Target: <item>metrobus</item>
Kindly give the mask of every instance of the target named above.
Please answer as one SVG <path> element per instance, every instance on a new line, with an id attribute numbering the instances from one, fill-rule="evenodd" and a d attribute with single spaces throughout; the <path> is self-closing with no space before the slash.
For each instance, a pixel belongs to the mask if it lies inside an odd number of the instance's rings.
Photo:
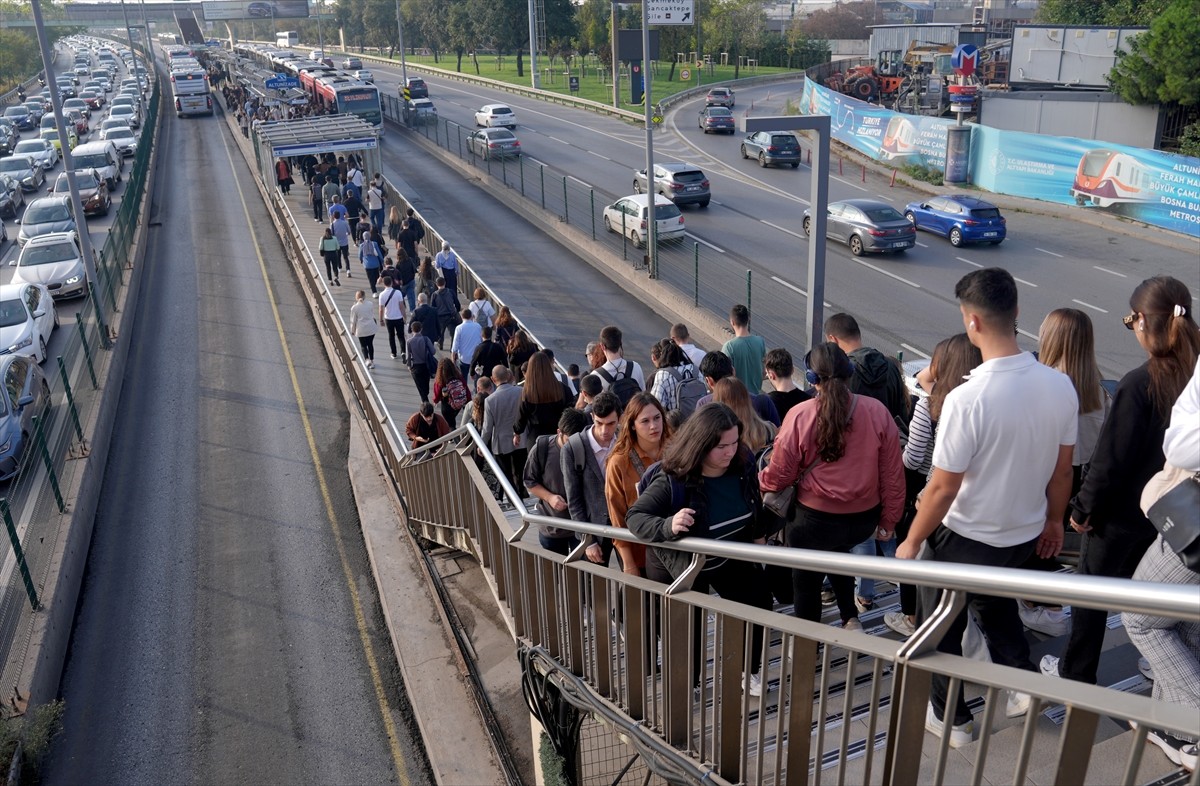
<path id="1" fill-rule="evenodd" d="M 382 111 L 378 89 L 373 85 L 353 78 L 338 74 L 327 74 L 312 79 L 310 93 L 320 104 L 333 109 L 339 114 L 352 114 L 360 117 L 373 126 L 382 134 L 384 129 Z"/>
<path id="2" fill-rule="evenodd" d="M 175 110 L 179 118 L 185 115 L 205 114 L 212 115 L 214 111 L 208 77 L 205 71 L 201 69 L 172 71 L 170 76 Z"/>
<path id="3" fill-rule="evenodd" d="M 1156 197 L 1151 189 L 1154 178 L 1149 169 L 1143 164 L 1127 154 L 1108 149 L 1094 149 L 1087 152 L 1081 157 L 1070 193 L 1075 199 L 1077 205 L 1087 205 L 1109 208 L 1117 204 L 1153 201 Z"/>
<path id="4" fill-rule="evenodd" d="M 276 43 L 277 47 L 285 48 L 296 47 L 299 43 L 299 39 L 298 32 L 294 31 L 283 31 L 276 34 Z"/>

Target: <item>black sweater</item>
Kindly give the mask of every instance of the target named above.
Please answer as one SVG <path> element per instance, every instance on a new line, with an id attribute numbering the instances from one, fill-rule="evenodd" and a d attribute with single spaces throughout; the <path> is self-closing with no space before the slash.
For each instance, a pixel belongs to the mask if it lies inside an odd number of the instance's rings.
<path id="1" fill-rule="evenodd" d="M 1168 420 L 1155 409 L 1149 390 L 1148 363 L 1126 373 L 1119 383 L 1080 491 L 1071 501 L 1074 519 L 1082 523 L 1087 517 L 1096 534 L 1101 536 L 1107 528 L 1127 532 L 1147 532 L 1153 527 L 1140 509 L 1140 498 L 1146 482 L 1164 466 L 1163 440 Z"/>

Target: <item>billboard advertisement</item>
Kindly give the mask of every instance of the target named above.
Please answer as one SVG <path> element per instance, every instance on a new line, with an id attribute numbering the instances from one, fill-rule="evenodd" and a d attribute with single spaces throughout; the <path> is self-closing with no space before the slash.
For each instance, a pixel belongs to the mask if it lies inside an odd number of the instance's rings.
<path id="1" fill-rule="evenodd" d="M 817 84 L 812 80 L 806 80 L 801 98 L 801 113 L 809 115 L 830 115 L 832 134 L 835 139 L 877 160 L 899 167 L 910 164 L 944 170 L 946 155 L 946 128 L 955 122 L 951 120 L 904 114 L 858 100 Z"/>
<path id="2" fill-rule="evenodd" d="M 1079 206 L 1083 209 L 1104 211 L 1200 238 L 1200 159 L 1091 140 L 1024 133 L 975 125 L 972 138 L 971 182 L 989 191 Z"/>
<path id="3" fill-rule="evenodd" d="M 203 17 L 209 21 L 220 20 L 309 18 L 308 0 L 205 0 L 202 4 Z"/>

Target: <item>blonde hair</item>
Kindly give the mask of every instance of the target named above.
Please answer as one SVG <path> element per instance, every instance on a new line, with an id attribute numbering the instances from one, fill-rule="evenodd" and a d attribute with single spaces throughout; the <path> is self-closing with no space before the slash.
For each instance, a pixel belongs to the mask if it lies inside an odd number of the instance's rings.
<path id="1" fill-rule="evenodd" d="M 744 383 L 735 377 L 727 377 L 716 382 L 713 388 L 712 401 L 727 405 L 742 423 L 741 440 L 751 451 L 756 452 L 762 449 L 774 436 L 769 425 L 758 416 L 753 408 L 749 392 Z"/>
<path id="2" fill-rule="evenodd" d="M 1089 316 L 1080 310 L 1069 308 L 1061 308 L 1050 312 L 1043 321 L 1039 330 L 1039 359 L 1042 363 L 1067 375 L 1075 387 L 1079 401 L 1079 410 L 1081 414 L 1099 410 L 1103 407 L 1101 381 L 1101 375 L 1095 358 L 1093 326 Z"/>

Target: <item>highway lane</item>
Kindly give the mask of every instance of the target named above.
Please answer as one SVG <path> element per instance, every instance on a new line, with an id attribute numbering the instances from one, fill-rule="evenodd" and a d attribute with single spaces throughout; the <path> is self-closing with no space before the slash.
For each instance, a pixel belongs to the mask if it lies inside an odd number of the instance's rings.
<path id="1" fill-rule="evenodd" d="M 306 304 L 269 219 L 219 118 L 177 119 L 167 111 L 155 209 L 162 226 L 151 228 L 125 386 L 61 691 L 66 707 L 63 734 L 51 751 L 45 783 L 422 783 L 430 781 L 419 738 L 407 724 L 410 716 L 371 579 L 347 473 L 348 416 Z"/>
<path id="2" fill-rule="evenodd" d="M 1140 362 L 1140 350 L 1127 342 L 1117 319 L 1138 280 L 1165 271 L 1200 289 L 1200 276 L 1188 255 L 1113 232 L 1046 216 L 1009 212 L 1011 238 L 1001 247 L 952 248 L 945 239 L 922 233 L 919 247 L 901 257 L 855 259 L 843 248 L 831 244 L 826 297 L 834 306 L 855 312 L 885 342 L 926 352 L 943 336 L 962 327 L 951 295 L 955 280 L 978 265 L 1002 264 L 1021 280 L 1023 307 L 1022 331 L 1033 334 L 1045 313 L 1061 305 L 1083 308 L 1095 318 L 1102 365 L 1108 374 L 1119 374 Z M 707 210 L 687 209 L 688 229 L 699 239 L 725 251 L 731 267 L 746 268 L 783 282 L 780 286 L 803 287 L 805 242 L 799 235 L 799 217 L 807 190 L 807 169 L 763 170 L 737 156 L 738 138 L 704 136 L 692 125 L 700 102 L 690 102 L 667 118 L 674 131 L 656 136 L 656 149 L 662 159 L 687 160 L 703 166 L 713 183 L 714 202 Z M 566 171 L 611 196 L 630 192 L 633 167 L 642 165 L 643 133 L 623 122 L 431 76 L 427 81 L 441 115 L 470 127 L 472 111 L 489 99 L 509 103 L 518 114 L 518 132 L 527 155 Z M 832 182 L 832 197 L 885 196 L 899 208 L 921 194 L 904 188 L 864 187 L 845 176 Z M 739 91 L 739 113 L 753 101 L 755 114 L 781 113 L 790 93 L 778 85 Z M 393 69 L 379 65 L 373 69 L 382 90 L 393 92 Z"/>

